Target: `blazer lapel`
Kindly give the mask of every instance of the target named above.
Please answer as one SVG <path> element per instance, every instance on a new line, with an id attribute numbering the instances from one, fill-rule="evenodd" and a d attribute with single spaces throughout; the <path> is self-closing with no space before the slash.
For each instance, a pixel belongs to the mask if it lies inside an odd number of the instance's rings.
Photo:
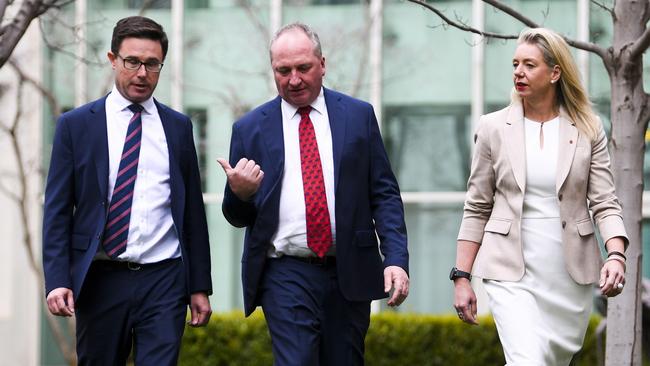
<path id="1" fill-rule="evenodd" d="M 89 139 L 89 146 L 92 146 L 95 162 L 96 172 L 100 196 L 107 199 L 108 174 L 109 172 L 107 125 L 105 104 L 106 100 L 106 96 L 94 102 L 90 110 L 92 114 L 89 116 L 87 128 Z"/>
<path id="2" fill-rule="evenodd" d="M 274 187 L 282 176 L 284 164 L 284 143 L 281 104 L 281 98 L 278 96 L 269 107 L 261 111 L 262 117 L 262 121 L 256 126 L 262 130 L 258 131 L 264 139 L 271 166 L 266 166 L 262 168 L 266 175 L 273 183 Z"/>
<path id="3" fill-rule="evenodd" d="M 579 134 L 574 122 L 570 120 L 563 109 L 561 109 L 560 114 L 558 149 L 558 154 L 556 178 L 556 191 L 558 194 L 569 172 L 575 155 Z"/>
<path id="4" fill-rule="evenodd" d="M 519 104 L 512 104 L 509 110 L 504 130 L 504 138 L 503 142 L 505 143 L 511 167 L 516 181 L 521 191 L 525 193 L 526 177 L 526 166 L 525 159 L 526 155 L 525 144 L 525 133 L 523 117 L 523 107 Z"/>
<path id="5" fill-rule="evenodd" d="M 340 96 L 333 93 L 329 90 L 324 88 L 324 95 L 329 119 L 332 138 L 333 156 L 335 187 L 335 193 L 339 180 L 340 164 L 345 137 L 346 124 L 346 118 L 345 107 L 341 100 Z"/>

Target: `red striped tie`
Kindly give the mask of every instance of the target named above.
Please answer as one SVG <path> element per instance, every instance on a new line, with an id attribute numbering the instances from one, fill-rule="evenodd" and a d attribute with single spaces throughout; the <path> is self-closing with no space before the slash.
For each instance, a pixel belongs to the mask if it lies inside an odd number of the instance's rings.
<path id="1" fill-rule="evenodd" d="M 131 208 L 135 183 L 137 176 L 137 172 L 141 142 L 142 130 L 142 125 L 141 114 L 143 107 L 138 104 L 133 104 L 128 107 L 134 114 L 129 123 L 117 176 L 109 207 L 107 222 L 104 233 L 103 242 L 103 247 L 107 255 L 114 259 L 126 250 L 129 229 Z"/>
<path id="2" fill-rule="evenodd" d="M 321 162 L 318 146 L 313 125 L 309 115 L 312 108 L 308 106 L 297 109 L 301 119 L 299 126 L 299 138 L 302 176 L 306 210 L 306 226 L 308 247 L 319 257 L 324 257 L 332 244 L 332 236 L 330 218 L 328 208 Z"/>

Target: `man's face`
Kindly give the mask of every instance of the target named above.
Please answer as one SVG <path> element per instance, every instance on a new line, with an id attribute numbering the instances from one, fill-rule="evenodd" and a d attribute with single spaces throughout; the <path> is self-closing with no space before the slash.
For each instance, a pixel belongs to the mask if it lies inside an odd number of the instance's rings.
<path id="1" fill-rule="evenodd" d="M 163 54 L 160 42 L 148 39 L 138 38 L 125 38 L 121 43 L 119 51 L 117 55 L 109 51 L 108 56 L 115 74 L 115 83 L 118 90 L 125 98 L 134 103 L 140 103 L 150 98 L 154 91 L 158 82 L 160 72 L 147 71 L 144 65 L 140 65 L 136 70 L 130 70 L 125 67 L 125 59 L 127 64 L 134 64 L 139 61 L 144 63 L 153 64 L 163 62 Z"/>
<path id="2" fill-rule="evenodd" d="M 302 30 L 288 30 L 275 40 L 271 48 L 271 64 L 278 93 L 282 98 L 295 107 L 309 106 L 319 95 L 325 70 L 325 58 L 314 55 L 314 44 Z"/>

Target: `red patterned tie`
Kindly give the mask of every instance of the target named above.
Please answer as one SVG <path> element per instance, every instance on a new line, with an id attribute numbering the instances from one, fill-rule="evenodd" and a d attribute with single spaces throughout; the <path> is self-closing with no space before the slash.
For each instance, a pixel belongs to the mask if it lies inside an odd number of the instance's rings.
<path id="1" fill-rule="evenodd" d="M 314 128 L 309 115 L 312 108 L 308 106 L 297 109 L 301 119 L 299 126 L 299 138 L 302 176 L 306 210 L 306 220 L 307 242 L 310 249 L 319 257 L 324 257 L 332 244 L 332 238 L 330 218 L 328 208 L 322 169 L 317 140 L 316 140 Z"/>

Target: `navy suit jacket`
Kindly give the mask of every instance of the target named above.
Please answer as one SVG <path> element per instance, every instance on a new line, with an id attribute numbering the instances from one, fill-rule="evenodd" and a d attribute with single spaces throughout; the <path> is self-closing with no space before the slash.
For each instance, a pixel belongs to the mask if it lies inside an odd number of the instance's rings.
<path id="1" fill-rule="evenodd" d="M 343 296 L 350 301 L 367 301 L 388 296 L 384 291 L 383 268 L 393 265 L 399 266 L 408 272 L 407 237 L 402 203 L 398 185 L 390 166 L 372 107 L 367 103 L 324 88 L 324 95 L 328 112 L 332 137 L 335 186 L 336 247 L 338 282 Z M 242 259 L 242 275 L 245 311 L 248 316 L 258 304 L 258 287 L 264 268 L 271 239 L 278 226 L 279 204 L 284 166 L 284 146 L 281 107 L 281 98 L 277 97 L 245 115 L 233 125 L 229 163 L 233 166 L 243 157 L 254 160 L 265 173 L 260 188 L 250 202 L 241 201 L 233 194 L 227 183 L 222 208 L 226 219 L 235 227 L 246 227 L 245 241 Z M 378 247 L 377 234 L 381 243 Z"/>
<path id="2" fill-rule="evenodd" d="M 45 193 L 43 232 L 43 265 L 45 277 L 46 294 L 57 287 L 71 288 L 76 299 L 79 295 L 85 276 L 100 245 L 107 217 L 108 204 L 107 197 L 109 167 L 105 104 L 105 97 L 65 113 L 59 118 L 55 132 L 50 166 Z M 180 243 L 182 258 L 186 276 L 188 294 L 199 292 L 212 293 L 208 235 L 197 160 L 193 139 L 191 122 L 188 117 L 155 101 L 166 137 L 169 151 L 171 202 L 171 212 Z"/>

